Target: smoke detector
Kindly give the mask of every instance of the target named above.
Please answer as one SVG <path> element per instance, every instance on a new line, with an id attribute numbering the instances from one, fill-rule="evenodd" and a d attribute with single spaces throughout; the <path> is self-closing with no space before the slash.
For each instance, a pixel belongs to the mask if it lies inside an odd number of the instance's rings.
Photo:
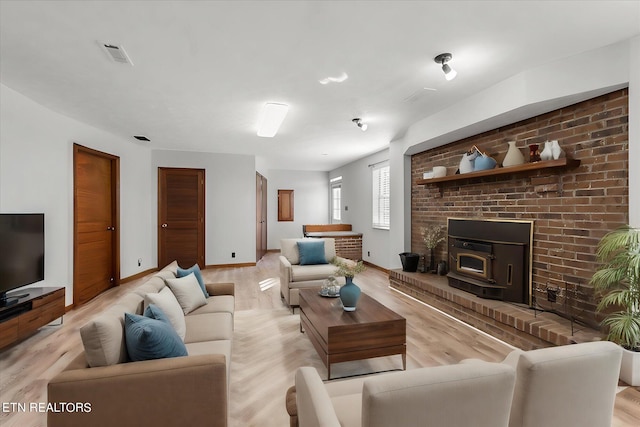
<path id="1" fill-rule="evenodd" d="M 108 54 L 109 58 L 116 62 L 133 66 L 133 64 L 131 60 L 125 51 L 123 46 L 104 42 L 98 42 L 104 51 Z"/>

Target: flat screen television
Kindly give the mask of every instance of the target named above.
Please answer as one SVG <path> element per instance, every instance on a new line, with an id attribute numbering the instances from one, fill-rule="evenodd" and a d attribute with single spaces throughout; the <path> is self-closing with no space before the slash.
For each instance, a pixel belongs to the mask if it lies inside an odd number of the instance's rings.
<path id="1" fill-rule="evenodd" d="M 9 214 L 1 213 L 0 219 L 0 304 L 7 303 L 7 292 L 34 283 L 44 280 L 44 256 L 45 252 L 44 233 L 44 214 L 40 213 L 30 214 Z"/>

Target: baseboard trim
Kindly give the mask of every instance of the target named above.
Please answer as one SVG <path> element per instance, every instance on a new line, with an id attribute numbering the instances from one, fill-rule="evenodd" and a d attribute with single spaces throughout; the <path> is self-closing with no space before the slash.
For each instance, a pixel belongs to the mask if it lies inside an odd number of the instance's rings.
<path id="1" fill-rule="evenodd" d="M 251 267 L 256 266 L 256 262 L 249 262 L 247 263 L 227 264 L 206 265 L 205 268 L 230 268 L 247 267 Z"/>
<path id="2" fill-rule="evenodd" d="M 363 261 L 364 265 L 383 272 L 387 274 L 389 274 L 389 272 L 390 270 L 379 266 L 369 262 L 365 261 Z"/>
<path id="3" fill-rule="evenodd" d="M 124 278 L 120 279 L 120 284 L 124 284 L 141 278 L 153 272 L 158 271 L 158 269 L 156 268 L 153 268 L 146 270 L 131 276 Z"/>

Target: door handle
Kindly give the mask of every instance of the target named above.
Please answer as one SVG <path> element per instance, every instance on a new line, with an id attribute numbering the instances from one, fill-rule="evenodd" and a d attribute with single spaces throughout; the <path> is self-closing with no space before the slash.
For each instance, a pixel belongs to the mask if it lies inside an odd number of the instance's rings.
<path id="1" fill-rule="evenodd" d="M 164 223 L 160 226 L 163 228 L 167 228 L 169 226 L 165 223 Z"/>
<path id="2" fill-rule="evenodd" d="M 112 226 L 108 226 L 107 229 L 107 231 L 114 231 L 115 229 L 116 228 Z"/>

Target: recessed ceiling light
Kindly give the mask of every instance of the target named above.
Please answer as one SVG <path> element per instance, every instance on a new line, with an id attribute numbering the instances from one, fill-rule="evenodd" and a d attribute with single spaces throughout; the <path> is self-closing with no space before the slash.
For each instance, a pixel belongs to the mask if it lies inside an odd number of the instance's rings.
<path id="1" fill-rule="evenodd" d="M 134 138 L 141 141 L 150 142 L 150 139 L 147 137 L 143 135 L 134 135 Z"/>
<path id="2" fill-rule="evenodd" d="M 273 137 L 277 132 L 288 112 L 288 105 L 276 103 L 266 103 L 263 108 L 259 119 L 257 135 L 263 137 Z"/>

